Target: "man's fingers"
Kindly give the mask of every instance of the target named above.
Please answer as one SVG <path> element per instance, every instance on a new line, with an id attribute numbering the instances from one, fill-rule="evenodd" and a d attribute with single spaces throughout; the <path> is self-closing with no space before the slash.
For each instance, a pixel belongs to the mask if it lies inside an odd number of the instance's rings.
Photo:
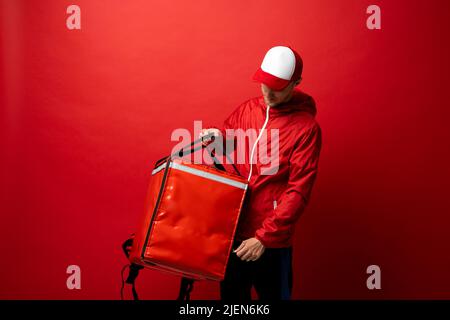
<path id="1" fill-rule="evenodd" d="M 261 257 L 262 253 L 261 251 L 263 250 L 259 250 L 254 256 L 252 260 L 252 261 L 256 261 L 257 260 Z"/>
<path id="2" fill-rule="evenodd" d="M 200 138 L 204 139 L 202 141 L 202 145 L 205 146 L 209 145 L 212 141 L 211 137 L 210 137 L 206 139 L 204 137 L 210 133 L 207 129 L 202 129 L 201 133 L 200 134 Z"/>
<path id="3" fill-rule="evenodd" d="M 249 261 L 250 257 L 251 259 L 252 257 L 251 253 L 247 252 L 243 255 L 242 254 L 241 260 L 245 261 Z"/>
<path id="4" fill-rule="evenodd" d="M 233 251 L 236 253 L 242 249 L 243 249 L 245 245 L 245 241 L 241 242 L 241 243 L 237 249 Z"/>
<path id="5" fill-rule="evenodd" d="M 206 129 L 202 129 L 202 130 L 200 134 L 201 137 L 208 135 L 214 132 L 215 131 L 213 131 Z"/>
<path id="6" fill-rule="evenodd" d="M 199 136 L 202 137 L 206 136 L 211 134 L 212 136 L 216 137 L 220 135 L 220 130 L 212 128 L 208 129 L 202 129 Z M 210 136 L 208 140 L 212 138 Z"/>
<path id="7" fill-rule="evenodd" d="M 259 259 L 263 254 L 265 250 L 264 247 L 262 248 L 260 248 L 255 251 L 254 254 L 253 259 L 252 257 L 251 261 L 255 261 Z"/>
<path id="8" fill-rule="evenodd" d="M 237 256 L 241 258 L 241 256 L 245 254 L 246 253 L 248 249 L 244 247 L 244 248 L 239 249 L 241 250 L 236 250 L 235 252 Z"/>
<path id="9" fill-rule="evenodd" d="M 252 259 L 254 255 L 253 252 L 254 251 L 248 250 L 242 255 L 241 260 L 248 261 Z"/>
<path id="10" fill-rule="evenodd" d="M 244 245 L 241 249 L 237 250 L 236 251 L 236 255 L 240 258 L 245 254 L 247 253 L 249 249 L 246 247 Z"/>

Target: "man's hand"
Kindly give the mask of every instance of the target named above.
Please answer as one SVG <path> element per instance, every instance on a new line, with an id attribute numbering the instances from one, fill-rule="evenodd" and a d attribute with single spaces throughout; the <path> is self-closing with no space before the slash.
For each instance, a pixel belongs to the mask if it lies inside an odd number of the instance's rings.
<path id="1" fill-rule="evenodd" d="M 199 138 L 202 138 L 207 135 L 212 134 L 213 134 L 214 137 L 218 137 L 221 133 L 219 129 L 213 128 L 209 128 L 207 129 L 202 129 L 199 135 Z M 203 139 L 202 144 L 206 146 L 212 142 L 212 139 L 210 138 L 208 139 Z"/>
<path id="2" fill-rule="evenodd" d="M 239 247 L 235 250 L 234 251 L 241 260 L 246 261 L 255 261 L 259 259 L 263 253 L 265 249 L 264 245 L 257 239 L 253 237 L 243 241 Z"/>

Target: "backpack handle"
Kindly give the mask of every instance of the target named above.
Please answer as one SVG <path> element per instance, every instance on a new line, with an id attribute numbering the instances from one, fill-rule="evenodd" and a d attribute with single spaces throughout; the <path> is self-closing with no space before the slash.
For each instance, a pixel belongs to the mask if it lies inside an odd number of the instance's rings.
<path id="1" fill-rule="evenodd" d="M 208 147 L 202 144 L 198 147 L 194 147 L 200 142 L 203 142 L 204 139 L 212 138 L 214 142 L 215 137 L 213 133 L 210 133 L 200 138 L 195 140 L 173 153 L 169 156 L 166 156 L 158 160 L 155 164 L 155 168 L 162 164 L 164 162 L 170 157 L 172 159 L 179 157 L 180 158 L 184 156 L 199 150 Z M 214 164 L 219 170 L 226 171 L 223 165 L 219 161 L 215 155 L 214 152 L 210 151 L 209 154 L 214 160 Z M 239 171 L 228 154 L 225 153 L 226 157 L 231 163 L 236 174 L 240 175 Z"/>

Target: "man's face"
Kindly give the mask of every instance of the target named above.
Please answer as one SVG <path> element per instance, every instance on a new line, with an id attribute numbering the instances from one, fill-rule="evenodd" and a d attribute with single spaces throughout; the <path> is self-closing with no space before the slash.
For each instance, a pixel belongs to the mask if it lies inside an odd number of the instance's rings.
<path id="1" fill-rule="evenodd" d="M 291 81 L 287 87 L 280 91 L 276 91 L 271 89 L 267 86 L 265 84 L 261 83 L 261 89 L 264 99 L 265 103 L 271 107 L 273 107 L 284 102 L 287 102 L 291 97 L 294 89 L 297 82 Z"/>

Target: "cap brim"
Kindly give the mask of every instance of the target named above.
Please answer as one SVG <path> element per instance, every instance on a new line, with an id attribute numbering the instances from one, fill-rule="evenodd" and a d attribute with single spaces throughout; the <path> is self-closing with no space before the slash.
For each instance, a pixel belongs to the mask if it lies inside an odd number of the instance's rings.
<path id="1" fill-rule="evenodd" d="M 254 81 L 258 82 L 263 83 L 273 90 L 278 91 L 280 91 L 287 87 L 290 82 L 289 80 L 282 79 L 274 76 L 264 71 L 260 68 L 255 72 L 255 73 L 252 78 Z"/>

